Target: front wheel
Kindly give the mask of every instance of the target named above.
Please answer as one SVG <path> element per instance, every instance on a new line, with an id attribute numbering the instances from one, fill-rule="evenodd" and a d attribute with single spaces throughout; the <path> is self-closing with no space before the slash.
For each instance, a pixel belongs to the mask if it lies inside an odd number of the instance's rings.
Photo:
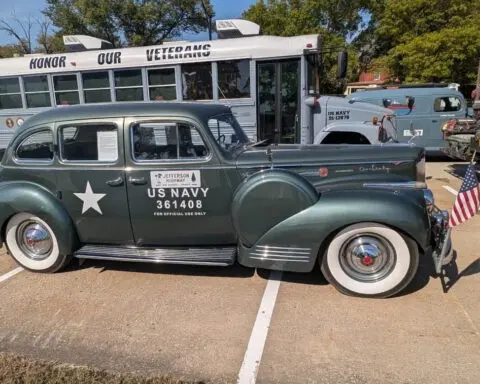
<path id="1" fill-rule="evenodd" d="M 413 240 L 386 226 L 375 223 L 361 223 L 349 226 L 338 233 L 329 244 L 321 262 L 321 270 L 328 282 L 341 292 L 348 295 L 364 297 L 386 298 L 392 296 L 401 291 L 411 282 L 418 268 L 419 260 L 419 253 L 417 245 Z"/>
<path id="2" fill-rule="evenodd" d="M 36 216 L 28 213 L 19 213 L 12 217 L 7 224 L 5 236 L 5 241 L 10 254 L 21 266 L 28 270 L 36 272 L 55 272 L 66 266 L 71 259 L 69 256 L 60 254 L 57 238 L 48 223 Z"/>

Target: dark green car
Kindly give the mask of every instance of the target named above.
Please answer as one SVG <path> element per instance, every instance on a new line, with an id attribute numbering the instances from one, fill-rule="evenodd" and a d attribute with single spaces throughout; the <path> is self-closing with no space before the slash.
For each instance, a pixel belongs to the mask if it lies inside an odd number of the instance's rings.
<path id="1" fill-rule="evenodd" d="M 451 260 L 452 248 L 447 233 L 448 213 L 435 208 L 432 194 L 425 186 L 425 155 L 423 149 L 406 145 L 272 145 L 267 142 L 250 143 L 228 106 L 168 102 L 70 106 L 42 112 L 28 119 L 12 139 L 3 156 L 0 172 L 0 219 L 2 240 L 15 260 L 26 269 L 38 272 L 55 272 L 65 267 L 73 257 L 125 261 L 227 266 L 236 262 L 249 267 L 301 272 L 308 272 L 317 267 L 333 285 L 343 293 L 369 297 L 388 297 L 404 289 L 416 273 L 420 257 L 431 257 L 440 267 Z"/>

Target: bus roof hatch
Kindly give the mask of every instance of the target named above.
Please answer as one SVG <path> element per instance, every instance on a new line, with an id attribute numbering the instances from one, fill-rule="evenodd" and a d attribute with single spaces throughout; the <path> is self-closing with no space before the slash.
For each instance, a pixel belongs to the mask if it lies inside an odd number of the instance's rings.
<path id="1" fill-rule="evenodd" d="M 105 40 L 85 35 L 63 35 L 63 41 L 67 52 L 78 52 L 83 51 L 105 49 L 109 49 L 113 48 L 113 44 Z"/>
<path id="2" fill-rule="evenodd" d="M 224 39 L 260 35 L 260 26 L 253 22 L 241 19 L 228 19 L 226 20 L 216 20 L 215 25 L 215 30 L 219 39 Z"/>

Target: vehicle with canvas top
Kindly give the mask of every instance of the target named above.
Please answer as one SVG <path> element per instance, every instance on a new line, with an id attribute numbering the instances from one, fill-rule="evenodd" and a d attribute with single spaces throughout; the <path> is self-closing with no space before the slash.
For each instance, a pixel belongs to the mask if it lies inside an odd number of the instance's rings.
<path id="1" fill-rule="evenodd" d="M 165 263 L 228 266 L 237 262 L 244 266 L 297 272 L 321 271 L 334 286 L 343 293 L 371 297 L 388 297 L 404 289 L 415 275 L 421 257 L 433 258 L 437 267 L 451 260 L 452 248 L 446 229 L 449 214 L 435 207 L 433 194 L 425 186 L 425 154 L 422 148 L 402 144 L 388 146 L 272 144 L 267 140 L 256 142 L 250 141 L 230 109 L 222 104 L 172 103 L 141 103 L 71 106 L 38 113 L 27 121 L 17 130 L 3 156 L 0 166 L 0 218 L 1 238 L 13 258 L 26 269 L 38 272 L 60 272 L 73 258 Z"/>

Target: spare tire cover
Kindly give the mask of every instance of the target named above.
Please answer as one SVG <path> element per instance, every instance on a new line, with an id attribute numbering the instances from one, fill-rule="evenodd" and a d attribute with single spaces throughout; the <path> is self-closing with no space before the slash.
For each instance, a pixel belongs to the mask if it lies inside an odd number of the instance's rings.
<path id="1" fill-rule="evenodd" d="M 233 197 L 232 210 L 233 224 L 239 236 L 239 240 L 247 247 L 254 245 L 261 236 L 274 226 L 293 215 L 307 208 L 317 202 L 318 194 L 314 187 L 305 179 L 295 173 L 278 169 L 270 169 L 257 172 L 246 179 L 237 189 Z"/>

